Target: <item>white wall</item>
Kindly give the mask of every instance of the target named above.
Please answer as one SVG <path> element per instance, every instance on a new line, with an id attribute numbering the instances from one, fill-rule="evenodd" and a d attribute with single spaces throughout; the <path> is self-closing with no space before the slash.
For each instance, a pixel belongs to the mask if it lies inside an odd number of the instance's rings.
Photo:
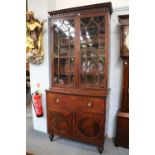
<path id="1" fill-rule="evenodd" d="M 48 13 L 47 13 L 49 9 L 51 10 L 53 9 L 54 11 L 55 7 L 55 1 L 51 0 L 28 0 L 28 10 L 30 11 L 34 11 L 35 17 L 41 20 L 45 19 L 46 20 L 47 18 L 47 22 L 44 24 L 43 37 L 43 44 L 44 56 L 44 60 L 42 64 L 38 65 L 30 65 L 30 75 L 31 89 L 31 93 L 35 92 L 37 89 L 37 83 L 40 83 L 40 89 L 42 93 L 42 99 L 44 116 L 40 118 L 37 118 L 35 115 L 34 109 L 33 112 L 33 128 L 40 131 L 47 132 L 46 111 L 46 102 L 45 93 L 45 89 L 48 89 L 50 86 L 50 60 L 49 62 L 50 55 L 49 49 L 48 45 L 49 45 L 48 26 Z M 52 6 L 52 1 L 54 2 L 53 4 Z M 48 5 L 49 3 L 50 5 L 50 6 Z M 33 109 L 33 107 L 31 108 Z"/>
<path id="2" fill-rule="evenodd" d="M 56 9 L 56 0 L 48 0 L 48 11 L 51 11 Z"/>
<path id="3" fill-rule="evenodd" d="M 110 53 L 109 76 L 109 85 L 110 91 L 107 100 L 107 108 L 106 131 L 106 135 L 109 137 L 114 137 L 115 135 L 116 114 L 118 110 L 120 102 L 121 87 L 122 64 L 119 53 L 120 53 L 119 44 L 119 37 L 118 20 L 117 16 L 123 14 L 128 14 L 128 0 L 110 0 L 112 1 L 113 11 L 114 11 L 112 15 L 111 16 L 111 48 Z M 44 90 L 50 87 L 50 75 L 49 70 L 50 72 L 49 47 L 47 47 L 51 44 L 49 42 L 48 29 L 48 23 L 46 23 L 45 26 L 45 32 L 43 36 L 43 46 L 45 54 L 45 56 L 44 63 L 38 66 L 32 65 L 30 67 L 30 72 L 31 88 L 33 93 L 36 89 L 36 83 L 40 83 L 41 84 L 41 88 L 43 95 L 43 105 L 45 116 L 42 118 L 36 118 L 33 110 L 33 123 L 34 129 L 39 130 L 45 132 L 47 131 L 46 124 L 46 111 L 45 92 Z M 47 11 L 63 9 L 66 8 L 79 6 L 92 4 L 99 3 L 107 2 L 107 0 L 63 0 L 65 1 L 59 0 L 28 0 L 28 9 L 31 10 L 35 12 L 35 16 L 41 19 L 43 18 L 47 19 Z"/>
<path id="4" fill-rule="evenodd" d="M 111 47 L 110 54 L 109 79 L 109 84 L 110 92 L 108 97 L 107 106 L 108 106 L 107 111 L 108 111 L 107 116 L 107 133 L 108 137 L 113 137 L 115 136 L 116 120 L 116 115 L 120 107 L 121 94 L 122 76 L 122 60 L 120 57 L 120 36 L 118 17 L 118 15 L 128 14 L 128 8 L 125 7 L 123 10 L 123 8 L 119 9 L 114 9 L 114 11 L 111 17 Z"/>
<path id="5" fill-rule="evenodd" d="M 109 2 L 111 1 L 112 3 L 113 8 L 122 7 L 128 6 L 129 0 L 60 0 L 56 0 L 56 8 L 57 10 L 67 8 L 79 6 L 94 4 L 99 3 Z"/>

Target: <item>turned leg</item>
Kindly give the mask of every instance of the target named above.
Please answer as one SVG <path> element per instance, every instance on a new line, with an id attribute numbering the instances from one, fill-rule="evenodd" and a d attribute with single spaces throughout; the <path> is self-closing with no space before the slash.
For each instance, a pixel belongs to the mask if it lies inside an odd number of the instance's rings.
<path id="1" fill-rule="evenodd" d="M 117 146 L 118 148 L 118 146 L 117 142 L 114 142 L 116 148 Z"/>
<path id="2" fill-rule="evenodd" d="M 103 145 L 99 145 L 98 148 L 99 153 L 102 154 L 102 153 L 104 149 Z"/>
<path id="3" fill-rule="evenodd" d="M 50 137 L 49 138 L 52 143 L 54 136 L 53 134 L 48 136 Z"/>

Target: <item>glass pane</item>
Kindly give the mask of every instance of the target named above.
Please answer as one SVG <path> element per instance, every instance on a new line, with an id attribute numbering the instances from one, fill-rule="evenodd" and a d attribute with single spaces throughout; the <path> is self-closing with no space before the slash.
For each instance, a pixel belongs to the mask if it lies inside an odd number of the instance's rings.
<path id="1" fill-rule="evenodd" d="M 74 68 L 75 60 L 72 56 L 72 58 L 70 58 L 70 78 L 69 76 L 70 80 L 69 78 L 70 82 L 70 85 L 75 85 L 75 75 Z"/>
<path id="2" fill-rule="evenodd" d="M 75 85 L 74 67 L 74 60 L 75 62 L 74 58 L 55 58 L 54 61 L 54 82 L 55 84 L 64 85 L 73 85 L 71 86 Z"/>
<path id="3" fill-rule="evenodd" d="M 54 22 L 54 50 L 55 56 L 59 56 L 64 57 L 74 56 L 74 43 L 75 33 L 74 20 L 59 20 Z"/>
<path id="4" fill-rule="evenodd" d="M 70 73 L 73 74 L 74 74 L 74 66 L 75 60 L 72 56 L 72 58 L 70 58 Z"/>
<path id="5" fill-rule="evenodd" d="M 70 57 L 74 57 L 74 40 L 72 38 L 70 41 Z"/>
<path id="6" fill-rule="evenodd" d="M 103 19 L 100 24 L 99 27 L 99 52 L 102 54 L 104 54 L 105 40 L 105 32 L 104 23 L 104 19 Z"/>
<path id="7" fill-rule="evenodd" d="M 60 75 L 59 84 L 64 85 L 68 85 L 69 83 L 69 77 L 66 75 L 61 75 L 63 74 Z"/>
<path id="8" fill-rule="evenodd" d="M 53 38 L 54 51 L 54 57 L 58 57 L 58 32 L 57 34 L 58 30 L 57 28 L 54 28 L 53 35 L 54 40 Z"/>
<path id="9" fill-rule="evenodd" d="M 104 65 L 105 59 L 104 55 L 100 55 L 99 62 L 99 68 L 98 66 L 99 73 L 99 83 L 102 87 L 103 85 L 104 80 L 103 82 L 104 79 Z"/>
<path id="10" fill-rule="evenodd" d="M 74 73 L 74 58 L 70 58 L 68 59 L 64 58 L 60 58 L 59 61 L 60 67 L 59 65 L 60 77 L 60 82 L 58 83 L 68 85 L 73 85 L 75 84 Z"/>
<path id="11" fill-rule="evenodd" d="M 71 75 L 70 80 L 70 85 L 73 86 L 75 85 L 75 76 L 73 75 Z"/>
<path id="12" fill-rule="evenodd" d="M 81 58 L 81 83 L 86 84 L 87 82 L 86 83 L 87 77 L 87 73 L 86 75 L 87 71 L 87 59 L 85 58 Z"/>
<path id="13" fill-rule="evenodd" d="M 69 80 L 70 68 L 69 59 L 61 58 L 59 60 L 60 67 L 59 65 L 60 75 L 60 82 L 59 80 L 60 84 L 69 84 Z"/>
<path id="14" fill-rule="evenodd" d="M 60 74 L 69 74 L 70 71 L 69 68 L 70 70 L 69 65 L 69 59 L 61 58 L 59 59 L 60 69 L 59 67 Z"/>
<path id="15" fill-rule="evenodd" d="M 69 41 L 67 37 L 66 39 L 63 35 L 59 40 L 59 50 L 60 54 L 59 52 L 60 56 L 69 56 Z"/>
<path id="16" fill-rule="evenodd" d="M 54 84 L 57 84 L 59 80 L 58 77 L 58 58 L 55 58 L 54 61 Z"/>
<path id="17" fill-rule="evenodd" d="M 80 49 L 81 63 L 80 70 L 81 68 L 80 74 L 81 84 L 84 84 L 85 86 L 92 87 L 102 87 L 104 78 L 103 80 L 104 56 L 105 36 L 104 17 L 105 16 L 97 16 L 93 17 L 81 18 L 80 23 Z"/>
<path id="18" fill-rule="evenodd" d="M 72 20 L 59 20 L 55 21 L 53 25 L 54 29 L 53 31 L 54 39 L 54 56 L 56 60 L 54 60 L 54 83 L 58 85 L 59 86 L 75 86 L 75 77 L 74 73 L 75 67 L 74 63 L 75 61 L 74 55 L 76 54 L 74 52 L 75 48 L 75 33 L 74 20 L 70 19 Z"/>

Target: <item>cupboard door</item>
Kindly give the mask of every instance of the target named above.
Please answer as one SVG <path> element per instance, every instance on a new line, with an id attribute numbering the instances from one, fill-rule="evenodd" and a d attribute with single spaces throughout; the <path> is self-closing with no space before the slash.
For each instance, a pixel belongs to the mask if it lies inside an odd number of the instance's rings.
<path id="1" fill-rule="evenodd" d="M 104 87 L 105 63 L 105 18 L 103 15 L 93 16 L 89 16 L 91 15 L 88 16 L 80 17 L 80 64 L 80 86 L 85 87 L 93 87 L 102 88 Z"/>
<path id="2" fill-rule="evenodd" d="M 77 112 L 75 115 L 75 121 L 74 132 L 74 136 L 75 138 L 86 142 L 89 143 L 102 144 L 104 140 L 103 134 L 104 136 L 103 121 L 103 115 L 97 114 L 88 113 L 84 112 Z"/>
<path id="3" fill-rule="evenodd" d="M 68 18 L 70 19 L 65 18 L 67 19 L 61 19 L 53 20 L 52 23 L 52 33 L 53 41 L 52 56 L 54 60 L 51 62 L 53 62 L 52 67 L 53 67 L 52 71 L 53 75 L 53 84 L 54 86 L 63 87 L 75 87 L 75 82 L 76 84 L 75 77 L 76 77 L 75 74 L 75 21 L 76 20 Z"/>
<path id="4" fill-rule="evenodd" d="M 71 111 L 62 109 L 60 110 L 52 109 L 54 110 L 49 109 L 51 110 L 48 110 L 48 133 L 52 134 L 56 134 L 64 136 L 71 137 L 72 139 L 73 133 L 73 113 Z"/>

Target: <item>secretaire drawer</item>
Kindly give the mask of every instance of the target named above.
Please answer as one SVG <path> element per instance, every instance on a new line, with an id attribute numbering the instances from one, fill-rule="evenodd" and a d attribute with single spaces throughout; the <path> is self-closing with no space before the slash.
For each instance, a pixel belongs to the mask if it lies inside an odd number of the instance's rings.
<path id="1" fill-rule="evenodd" d="M 47 92 L 46 97 L 47 103 L 47 107 L 48 109 L 55 108 L 66 108 L 72 110 L 76 109 L 76 106 L 78 106 L 74 104 L 75 102 L 75 97 L 72 96 L 74 95 L 68 95 L 59 93 Z"/>
<path id="2" fill-rule="evenodd" d="M 47 103 L 49 106 L 54 105 L 61 105 L 70 106 L 67 104 L 71 103 L 70 104 L 74 105 L 74 102 L 76 98 L 72 95 L 68 95 L 59 93 L 55 93 L 51 92 L 53 93 L 48 92 L 46 95 L 47 99 Z"/>
<path id="3" fill-rule="evenodd" d="M 88 112 L 99 113 L 103 113 L 105 108 L 105 103 L 104 99 L 100 98 L 98 98 L 92 97 L 94 98 L 89 97 L 85 97 L 86 99 L 86 101 L 84 102 L 79 103 L 79 105 L 80 105 L 83 107 L 77 110 Z"/>
<path id="4" fill-rule="evenodd" d="M 58 93 L 48 92 L 46 98 L 47 96 L 47 104 L 48 108 L 66 108 L 70 109 L 74 111 L 81 111 L 97 113 L 102 113 L 104 112 L 105 104 L 105 100 L 101 98 L 89 97 L 86 96 L 72 95 Z"/>

